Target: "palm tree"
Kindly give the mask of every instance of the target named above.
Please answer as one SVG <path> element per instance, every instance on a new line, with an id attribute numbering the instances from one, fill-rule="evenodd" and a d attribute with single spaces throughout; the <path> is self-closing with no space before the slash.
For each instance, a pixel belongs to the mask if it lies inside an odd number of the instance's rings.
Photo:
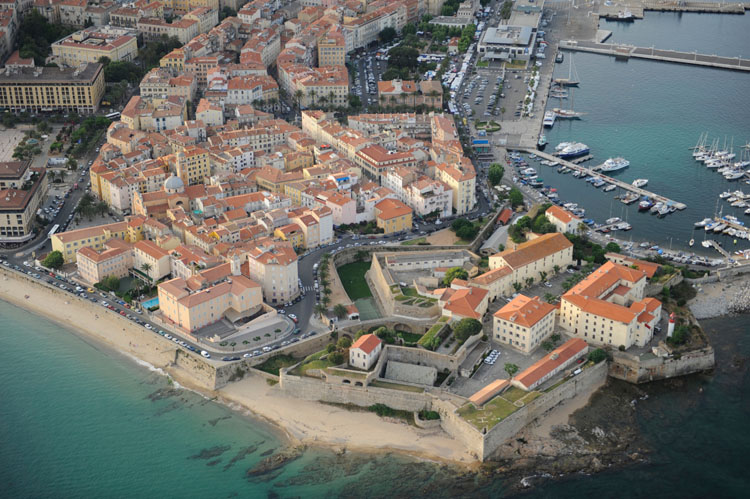
<path id="1" fill-rule="evenodd" d="M 323 290 L 324 295 L 328 296 L 328 295 L 332 294 L 332 291 L 330 287 L 325 287 Z"/>
<path id="2" fill-rule="evenodd" d="M 555 264 L 553 268 L 555 273 L 559 273 L 560 270 L 560 266 Z"/>
<path id="3" fill-rule="evenodd" d="M 321 107 L 325 108 L 328 101 L 328 97 L 327 97 L 324 95 L 320 97 L 320 102 L 322 106 Z"/>
<path id="4" fill-rule="evenodd" d="M 522 284 L 518 282 L 514 282 L 512 285 L 516 292 L 518 292 L 521 290 L 522 286 Z"/>
<path id="5" fill-rule="evenodd" d="M 438 91 L 434 89 L 429 91 L 427 95 L 431 98 L 431 103 L 433 108 L 439 107 L 441 106 L 435 106 L 435 99 L 440 95 Z"/>
<path id="6" fill-rule="evenodd" d="M 140 267 L 141 270 L 148 276 L 150 271 L 152 268 L 152 266 L 151 265 L 147 263 L 143 263 Z M 150 277 L 149 275 L 149 279 L 150 281 Z"/>
<path id="7" fill-rule="evenodd" d="M 346 317 L 348 312 L 346 306 L 344 306 L 344 305 L 340 303 L 335 305 L 333 311 L 337 318 L 341 319 L 345 317 Z"/>
<path id="8" fill-rule="evenodd" d="M 547 276 L 547 272 L 541 271 L 539 272 L 540 276 L 540 280 L 541 282 L 546 281 Z"/>
<path id="9" fill-rule="evenodd" d="M 304 91 L 297 89 L 294 93 L 294 98 L 295 98 L 298 110 L 299 112 L 301 109 L 301 100 L 304 95 Z"/>
<path id="10" fill-rule="evenodd" d="M 587 231 L 588 227 L 585 223 L 581 222 L 580 224 L 579 222 L 577 229 L 578 229 L 578 233 L 584 233 Z"/>
<path id="11" fill-rule="evenodd" d="M 316 103 L 315 98 L 317 95 L 317 91 L 313 88 L 311 89 L 310 89 L 308 93 L 309 97 L 308 102 L 308 106 L 306 106 L 311 108 L 314 107 Z"/>
<path id="12" fill-rule="evenodd" d="M 334 92 L 335 91 L 330 91 L 328 95 L 328 101 L 330 102 L 332 106 L 335 104 L 336 100 L 336 96 Z"/>
<path id="13" fill-rule="evenodd" d="M 534 282 L 534 278 L 532 277 L 530 277 L 526 279 L 526 282 L 527 286 L 531 286 Z"/>
<path id="14" fill-rule="evenodd" d="M 389 99 L 391 106 L 391 107 L 395 107 L 396 100 L 397 100 L 395 96 L 393 95 L 392 94 L 389 98 Z"/>
<path id="15" fill-rule="evenodd" d="M 95 211 L 101 216 L 108 212 L 109 208 L 108 204 L 104 201 L 103 200 L 98 202 L 97 202 L 95 206 L 94 207 Z"/>
<path id="16" fill-rule="evenodd" d="M 314 308 L 314 312 L 319 316 L 317 317 L 322 317 L 323 313 L 325 313 L 327 309 L 326 308 L 325 306 L 320 303 L 317 303 Z"/>
<path id="17" fill-rule="evenodd" d="M 330 296 L 326 295 L 322 298 L 321 302 L 327 307 L 330 304 L 331 300 Z"/>

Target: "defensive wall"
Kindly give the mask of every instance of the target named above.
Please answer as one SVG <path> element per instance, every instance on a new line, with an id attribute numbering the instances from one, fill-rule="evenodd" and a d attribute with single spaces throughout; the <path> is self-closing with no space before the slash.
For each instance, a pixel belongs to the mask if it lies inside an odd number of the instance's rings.
<path id="1" fill-rule="evenodd" d="M 613 358 L 609 368 L 609 376 L 636 384 L 671 378 L 713 369 L 715 364 L 714 350 L 710 345 L 703 348 L 683 353 L 677 358 L 648 357 L 644 359 L 640 357 L 623 352 L 616 351 L 612 352 Z"/>

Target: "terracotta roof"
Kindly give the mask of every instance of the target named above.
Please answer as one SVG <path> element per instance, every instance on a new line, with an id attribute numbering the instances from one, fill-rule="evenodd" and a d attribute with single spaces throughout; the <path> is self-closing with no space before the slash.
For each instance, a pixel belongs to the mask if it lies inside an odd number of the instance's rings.
<path id="1" fill-rule="evenodd" d="M 168 257 L 169 253 L 165 250 L 159 247 L 151 241 L 146 240 L 142 240 L 135 243 L 134 248 L 148 255 L 157 260 L 162 259 L 160 258 Z"/>
<path id="2" fill-rule="evenodd" d="M 373 334 L 365 334 L 358 339 L 351 345 L 350 349 L 359 349 L 369 355 L 371 353 L 382 343 L 380 339 L 375 335 Z"/>
<path id="3" fill-rule="evenodd" d="M 507 266 L 503 266 L 484 273 L 472 279 L 471 282 L 476 284 L 483 285 L 487 285 L 501 278 L 512 274 L 512 269 Z"/>
<path id="4" fill-rule="evenodd" d="M 527 328 L 532 327 L 555 310 L 553 305 L 541 301 L 536 296 L 532 298 L 519 294 L 494 314 L 495 317 L 514 323 Z"/>
<path id="5" fill-rule="evenodd" d="M 553 217 L 563 223 L 567 224 L 573 221 L 580 221 L 581 219 L 575 216 L 571 213 L 564 209 L 556 205 L 553 205 L 547 209 L 545 213 L 548 215 Z"/>
<path id="6" fill-rule="evenodd" d="M 521 244 L 514 250 L 508 249 L 491 257 L 502 257 L 511 268 L 517 269 L 551 255 L 555 254 L 568 248 L 572 248 L 573 244 L 561 233 L 547 233 L 533 240 Z"/>
<path id="7" fill-rule="evenodd" d="M 387 220 L 411 214 L 412 210 L 411 208 L 399 200 L 389 198 L 381 201 L 374 206 L 380 213 L 376 216 L 383 220 Z"/>
<path id="8" fill-rule="evenodd" d="M 559 347 L 519 374 L 514 379 L 529 389 L 542 378 L 559 367 L 567 361 L 585 352 L 588 347 L 587 343 L 583 340 L 579 338 L 574 338 L 569 340 Z"/>
<path id="9" fill-rule="evenodd" d="M 493 397 L 507 387 L 511 383 L 506 379 L 497 379 L 484 387 L 469 397 L 469 401 L 473 403 L 475 406 L 479 406 L 490 400 Z"/>

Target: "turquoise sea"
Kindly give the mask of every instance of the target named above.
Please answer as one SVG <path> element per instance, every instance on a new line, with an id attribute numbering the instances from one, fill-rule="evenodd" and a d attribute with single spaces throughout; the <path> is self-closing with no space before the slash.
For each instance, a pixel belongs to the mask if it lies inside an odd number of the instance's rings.
<path id="1" fill-rule="evenodd" d="M 610 157 L 623 156 L 631 162 L 629 167 L 613 174 L 618 178 L 630 182 L 637 178 L 649 178 L 647 189 L 686 204 L 688 208 L 662 219 L 637 211 L 637 203 L 628 207 L 613 198 L 618 190 L 607 193 L 569 175 L 557 174 L 555 169 L 539 166 L 540 175 L 548 185 L 557 188 L 561 199 L 577 202 L 587 209 L 587 216 L 600 222 L 614 215 L 626 219 L 635 227 L 630 233 L 620 235 L 638 241 L 647 240 L 665 247 L 686 248 L 692 236 L 698 241 L 704 237 L 704 231 L 693 231 L 693 223 L 713 215 L 717 210 L 718 195 L 723 191 L 741 189 L 750 194 L 750 185 L 727 181 L 719 174 L 694 161 L 690 151 L 704 131 L 729 146 L 734 139 L 734 149 L 739 158 L 740 146 L 750 142 L 750 122 L 747 118 L 747 97 L 750 90 L 750 74 L 746 73 L 634 59 L 625 62 L 603 55 L 565 52 L 565 62 L 556 65 L 555 76 L 568 76 L 572 58 L 581 84 L 561 106 L 588 113 L 580 120 L 558 120 L 552 129 L 545 131 L 551 151 L 561 141 L 579 141 L 588 144 L 595 159 L 588 163 L 595 166 Z M 737 55 L 742 46 L 750 57 L 750 16 L 679 15 L 647 12 L 646 19 L 631 24 L 602 23 L 602 28 L 614 31 L 611 41 L 658 47 Z M 745 208 L 732 208 L 723 200 L 718 206 L 726 214 L 733 214 L 750 225 L 750 216 L 742 214 Z M 734 247 L 733 240 L 727 236 L 712 236 L 727 248 Z M 549 99 L 548 108 L 561 107 L 559 99 Z M 750 241 L 739 240 L 736 249 L 750 247 Z"/>

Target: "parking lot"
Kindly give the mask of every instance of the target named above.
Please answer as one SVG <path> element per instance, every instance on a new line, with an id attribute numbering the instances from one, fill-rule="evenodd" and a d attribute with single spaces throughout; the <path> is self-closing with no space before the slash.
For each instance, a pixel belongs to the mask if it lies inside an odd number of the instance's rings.
<path id="1" fill-rule="evenodd" d="M 364 107 L 378 104 L 377 93 L 377 84 L 382 74 L 387 68 L 387 61 L 377 59 L 377 51 L 371 51 L 364 55 L 355 57 L 352 62 L 357 71 L 351 76 L 351 85 L 353 94 L 359 96 Z"/>

